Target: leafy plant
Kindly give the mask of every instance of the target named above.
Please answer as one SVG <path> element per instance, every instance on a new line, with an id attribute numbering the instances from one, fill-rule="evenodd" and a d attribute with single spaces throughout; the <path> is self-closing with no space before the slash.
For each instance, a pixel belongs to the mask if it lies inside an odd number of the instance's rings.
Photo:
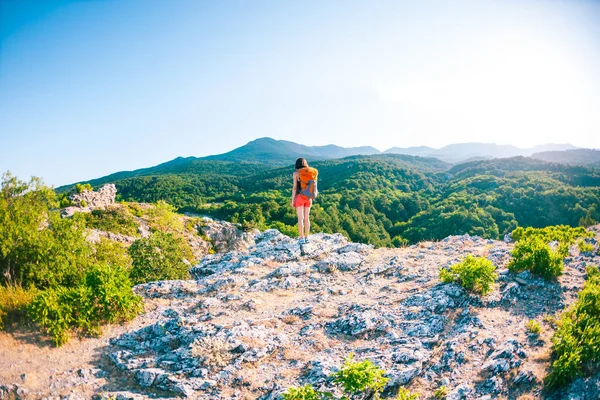
<path id="1" fill-rule="evenodd" d="M 529 320 L 526 324 L 526 327 L 527 331 L 533 334 L 537 335 L 541 333 L 541 325 L 536 321 L 532 319 L 533 320 Z"/>
<path id="2" fill-rule="evenodd" d="M 175 207 L 160 199 L 154 206 L 155 207 L 147 209 L 147 214 L 150 220 L 150 225 L 153 230 L 166 232 L 169 231 L 175 231 L 179 232 L 185 229 L 179 214 L 175 213 Z"/>
<path id="3" fill-rule="evenodd" d="M 578 244 L 578 248 L 580 252 L 581 253 L 592 253 L 595 249 L 594 245 L 583 240 L 579 240 Z"/>
<path id="4" fill-rule="evenodd" d="M 85 214 L 88 227 L 114 233 L 132 236 L 138 236 L 138 224 L 134 217 L 129 213 L 128 209 L 120 205 L 112 205 L 114 206 L 109 206 L 104 209 L 97 209 Z"/>
<path id="5" fill-rule="evenodd" d="M 316 390 L 310 385 L 308 384 L 303 386 L 297 387 L 292 387 L 287 389 L 286 393 L 283 393 L 282 396 L 284 400 L 321 400 L 325 398 L 334 398 L 330 393 L 324 393 Z"/>
<path id="6" fill-rule="evenodd" d="M 396 398 L 396 400 L 418 400 L 419 396 L 418 394 L 413 394 L 407 389 L 403 387 L 401 388 L 400 388 Z"/>
<path id="7" fill-rule="evenodd" d="M 468 290 L 485 295 L 491 291 L 494 283 L 497 278 L 496 268 L 491 261 L 483 257 L 476 257 L 468 255 L 463 261 L 451 266 L 449 270 L 441 267 L 439 276 L 442 281 L 446 283 L 456 282 Z"/>
<path id="8" fill-rule="evenodd" d="M 434 391 L 434 397 L 437 399 L 445 399 L 449 392 L 447 387 L 445 386 L 441 386 Z"/>
<path id="9" fill-rule="evenodd" d="M 580 376 L 589 376 L 597 372 L 600 367 L 600 273 L 597 267 L 587 267 L 588 278 L 576 301 L 568 310 L 564 311 L 560 319 L 558 329 L 554 334 L 552 340 L 551 367 L 550 372 L 544 380 L 546 385 L 551 389 L 555 389 L 571 382 Z"/>
<path id="10" fill-rule="evenodd" d="M 191 263 L 194 261 L 192 252 L 187 242 L 183 239 L 171 233 L 167 233 L 158 231 L 151 234 L 149 237 L 136 240 L 130 247 L 128 251 L 132 259 L 131 279 L 136 284 L 160 280 L 185 279 L 189 277 L 188 271 Z"/>
<path id="11" fill-rule="evenodd" d="M 85 191 L 93 191 L 93 189 L 91 185 L 89 183 L 81 184 L 80 185 L 79 183 L 75 185 L 75 191 L 79 194 L 80 194 Z"/>
<path id="12" fill-rule="evenodd" d="M 563 263 L 564 253 L 561 251 L 552 250 L 543 238 L 537 237 L 534 237 L 518 241 L 511 253 L 512 258 L 508 265 L 509 270 L 513 272 L 521 272 L 525 270 L 529 270 L 534 274 L 542 277 L 546 279 L 552 279 L 562 274 L 563 270 Z"/>
<path id="13" fill-rule="evenodd" d="M 79 329 L 85 333 L 96 335 L 101 332 L 100 324 L 125 321 L 134 318 L 142 309 L 141 298 L 133 293 L 129 279 L 126 271 L 119 267 L 112 267 L 108 265 L 96 265 L 88 272 L 85 280 L 81 285 L 71 288 L 60 286 L 40 292 L 27 308 L 33 320 L 39 323 L 46 332 L 51 335 L 56 346 L 60 346 L 69 340 L 73 329 Z"/>
<path id="14" fill-rule="evenodd" d="M 334 383 L 340 383 L 346 393 L 351 394 L 357 394 L 361 392 L 369 391 L 372 393 L 377 394 L 382 391 L 389 379 L 385 376 L 385 371 L 369 360 L 365 360 L 360 362 L 354 361 L 352 352 L 345 359 L 342 368 L 337 372 L 332 375 L 334 379 Z"/>

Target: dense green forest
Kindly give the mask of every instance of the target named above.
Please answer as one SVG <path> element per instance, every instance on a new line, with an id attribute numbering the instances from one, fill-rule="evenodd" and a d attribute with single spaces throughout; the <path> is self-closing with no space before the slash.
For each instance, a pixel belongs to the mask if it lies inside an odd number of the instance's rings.
<path id="1" fill-rule="evenodd" d="M 319 197 L 315 200 L 311 214 L 313 231 L 340 232 L 354 241 L 366 242 L 379 246 L 395 246 L 430 239 L 440 239 L 449 235 L 466 233 L 498 239 L 518 226 L 541 227 L 560 224 L 575 226 L 599 221 L 600 173 L 597 169 L 559 164 L 523 157 L 477 161 L 452 166 L 437 159 L 391 154 L 367 156 L 356 156 L 310 163 L 319 170 Z M 181 210 L 240 223 L 247 228 L 276 228 L 287 234 L 295 235 L 296 215 L 290 204 L 292 167 L 276 167 L 262 163 L 240 163 L 215 160 L 177 159 L 154 168 L 116 174 L 89 182 L 95 187 L 108 182 L 116 183 L 120 200 L 147 202 L 166 201 Z"/>

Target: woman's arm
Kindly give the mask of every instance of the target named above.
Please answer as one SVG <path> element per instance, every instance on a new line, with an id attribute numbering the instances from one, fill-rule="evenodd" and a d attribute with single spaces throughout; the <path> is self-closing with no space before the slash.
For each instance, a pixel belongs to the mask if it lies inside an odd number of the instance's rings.
<path id="1" fill-rule="evenodd" d="M 297 172 L 294 172 L 293 175 L 293 179 L 292 198 L 292 208 L 294 207 L 294 203 L 297 190 Z"/>

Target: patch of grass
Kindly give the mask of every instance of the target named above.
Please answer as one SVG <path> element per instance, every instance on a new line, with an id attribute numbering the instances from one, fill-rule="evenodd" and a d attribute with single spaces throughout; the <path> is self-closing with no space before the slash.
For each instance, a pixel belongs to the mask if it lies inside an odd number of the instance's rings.
<path id="1" fill-rule="evenodd" d="M 38 291 L 34 288 L 26 289 L 20 286 L 11 286 L 0 286 L 0 330 L 4 329 L 9 325 L 17 323 L 20 324 L 27 319 L 27 307 L 34 299 Z"/>
<path id="2" fill-rule="evenodd" d="M 539 323 L 536 321 L 532 319 L 533 320 L 529 320 L 526 324 L 526 328 L 528 332 L 533 334 L 538 335 L 541 333 L 541 329 L 542 329 Z"/>
<path id="3" fill-rule="evenodd" d="M 440 387 L 434 391 L 434 397 L 437 399 L 445 399 L 449 392 L 447 387 L 446 386 L 442 386 Z"/>
<path id="4" fill-rule="evenodd" d="M 466 289 L 484 295 L 488 293 L 493 289 L 493 285 L 497 277 L 496 268 L 491 261 L 485 258 L 468 255 L 463 261 L 451 266 L 449 270 L 441 267 L 439 275 L 440 280 L 446 283 L 456 282 Z"/>
<path id="5" fill-rule="evenodd" d="M 418 394 L 414 394 L 409 391 L 408 389 L 404 388 L 400 388 L 396 398 L 396 400 L 418 400 L 419 396 Z"/>

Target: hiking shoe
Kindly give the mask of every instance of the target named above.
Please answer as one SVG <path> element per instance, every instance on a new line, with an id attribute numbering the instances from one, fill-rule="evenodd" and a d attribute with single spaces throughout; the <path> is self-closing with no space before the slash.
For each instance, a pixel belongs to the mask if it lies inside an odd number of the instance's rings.
<path id="1" fill-rule="evenodd" d="M 310 240 L 308 238 L 304 238 L 304 243 L 310 243 Z"/>
<path id="2" fill-rule="evenodd" d="M 302 238 L 300 238 L 298 242 L 299 244 L 303 244 L 306 243 L 306 239 Z"/>

